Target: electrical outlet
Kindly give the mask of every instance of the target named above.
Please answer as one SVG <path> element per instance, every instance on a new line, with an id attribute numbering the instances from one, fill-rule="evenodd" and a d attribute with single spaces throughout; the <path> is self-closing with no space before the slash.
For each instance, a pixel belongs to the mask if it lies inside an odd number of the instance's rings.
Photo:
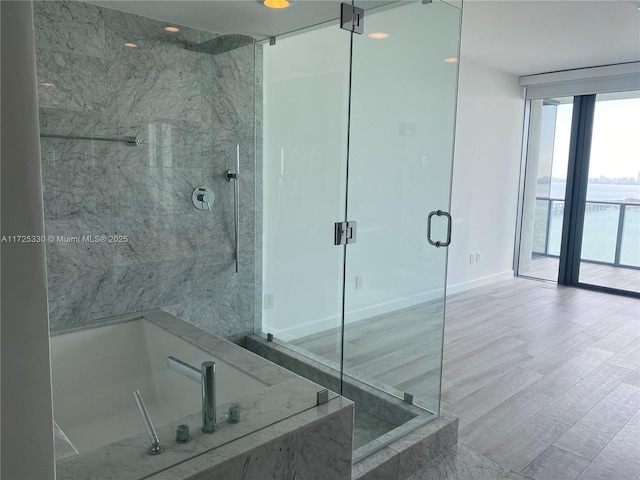
<path id="1" fill-rule="evenodd" d="M 480 252 L 476 252 L 475 255 L 475 261 L 476 263 L 480 261 Z"/>
<path id="2" fill-rule="evenodd" d="M 263 309 L 269 309 L 273 308 L 274 304 L 274 294 L 272 293 L 265 293 L 263 296 Z"/>
<path id="3" fill-rule="evenodd" d="M 355 288 L 357 289 L 361 289 L 363 288 L 364 276 L 362 275 L 357 275 L 355 279 Z"/>

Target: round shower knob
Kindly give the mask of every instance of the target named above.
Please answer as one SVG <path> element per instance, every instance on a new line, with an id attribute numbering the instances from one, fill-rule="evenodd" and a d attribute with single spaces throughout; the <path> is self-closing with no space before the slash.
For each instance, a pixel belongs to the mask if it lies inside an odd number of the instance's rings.
<path id="1" fill-rule="evenodd" d="M 200 210 L 211 210 L 214 200 L 215 196 L 212 190 L 208 187 L 204 186 L 200 186 L 193 191 L 192 198 L 193 205 Z"/>

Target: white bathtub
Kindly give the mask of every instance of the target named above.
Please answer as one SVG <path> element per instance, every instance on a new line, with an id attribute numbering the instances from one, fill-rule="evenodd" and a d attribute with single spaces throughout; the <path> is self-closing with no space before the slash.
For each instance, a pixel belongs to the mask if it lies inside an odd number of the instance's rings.
<path id="1" fill-rule="evenodd" d="M 51 337 L 51 349 L 54 410 L 55 421 L 79 453 L 85 452 L 143 432 L 144 427 L 132 395 L 133 390 L 139 388 L 155 427 L 201 410 L 200 385 L 167 368 L 167 356 L 173 356 L 199 368 L 201 361 L 212 360 L 216 362 L 217 388 L 217 404 L 224 404 L 264 388 L 265 384 L 163 329 L 143 319 L 131 321 Z"/>
<path id="2" fill-rule="evenodd" d="M 329 405 L 317 405 L 319 386 L 236 345 L 187 323 L 165 312 L 154 310 L 133 316 L 114 318 L 109 325 L 52 335 L 51 342 L 53 376 L 54 418 L 60 429 L 56 434 L 56 479 L 61 480 L 137 480 L 141 479 L 170 480 L 190 477 L 197 473 L 213 478 L 230 478 L 228 469 L 242 471 L 249 464 L 259 463 L 256 479 L 282 477 L 278 469 L 287 464 L 291 443 L 303 431 L 326 427 L 333 431 L 336 414 L 342 418 L 337 425 L 347 425 L 339 456 L 351 445 L 353 404 L 331 392 Z M 210 434 L 201 433 L 201 389 L 199 384 L 167 368 L 167 356 L 174 356 L 197 367 L 204 360 L 215 360 L 217 368 L 217 432 Z M 308 445 L 295 447 L 304 451 L 304 462 L 296 467 L 302 473 L 316 470 L 313 461 L 327 462 L 323 469 L 331 472 L 340 463 L 320 445 L 316 444 L 317 431 Z M 165 453 L 153 456 L 147 454 L 149 442 L 132 394 L 136 388 L 141 391 Z M 192 440 L 187 443 L 176 443 L 175 429 L 182 424 L 190 425 Z M 238 423 L 225 422 L 230 406 L 239 406 L 242 420 Z M 63 443 L 66 436 L 75 448 Z M 343 478 L 330 473 L 326 478 Z M 261 458 L 272 463 L 263 466 Z"/>

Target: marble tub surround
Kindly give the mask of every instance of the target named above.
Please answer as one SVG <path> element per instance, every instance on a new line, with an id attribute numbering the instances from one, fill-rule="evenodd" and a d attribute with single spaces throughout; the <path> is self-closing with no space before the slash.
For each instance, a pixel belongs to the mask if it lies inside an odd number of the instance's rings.
<path id="1" fill-rule="evenodd" d="M 164 22 L 76 1 L 35 1 L 34 6 L 41 133 L 65 135 L 138 136 L 138 147 L 112 142 L 42 138 L 42 150 L 46 235 L 76 237 L 87 235 L 127 235 L 128 242 L 107 244 L 52 242 L 47 245 L 51 331 L 98 323 L 114 315 L 162 307 L 209 331 L 237 341 L 253 329 L 254 313 L 255 286 L 255 218 L 261 214 L 256 208 L 256 125 L 260 125 L 255 103 L 263 98 L 256 88 L 261 71 L 260 63 L 255 61 L 253 44 L 215 56 L 187 50 L 185 44 L 204 42 L 218 34 L 180 26 L 179 33 L 166 33 Z M 225 172 L 235 166 L 235 144 L 241 144 L 241 273 L 235 274 L 233 185 L 226 181 Z M 216 198 L 211 212 L 195 210 L 190 200 L 193 189 L 204 184 L 212 188 Z M 124 42 L 135 42 L 138 48 L 127 48 Z"/>
<path id="2" fill-rule="evenodd" d="M 339 392 L 342 385 L 342 395 L 356 403 L 356 411 L 353 459 L 354 463 L 354 474 L 363 475 L 368 472 L 375 476 L 393 469 L 395 477 L 373 476 L 371 478 L 403 479 L 433 458 L 457 443 L 458 418 L 442 410 L 438 416 L 386 394 L 356 379 L 345 376 L 341 386 L 339 373 L 334 369 L 283 346 L 254 334 L 247 337 L 245 347 L 269 360 L 328 388 Z M 372 434 L 381 434 L 374 439 Z M 366 422 L 370 424 L 368 433 Z"/>
<path id="3" fill-rule="evenodd" d="M 440 416 L 403 437 L 392 442 L 363 459 L 354 463 L 352 480 L 403 480 L 414 477 L 410 476 L 433 462 L 437 462 L 438 457 L 456 445 L 458 429 L 458 417 L 446 412 L 441 411 Z M 443 479 L 437 475 L 429 478 Z M 385 441 L 384 436 L 376 441 Z"/>
<path id="4" fill-rule="evenodd" d="M 206 471 L 206 478 L 229 478 L 226 474 L 242 472 L 247 455 L 258 474 L 265 475 L 265 468 L 286 468 L 303 473 L 321 466 L 328 476 L 305 476 L 301 478 L 348 478 L 351 466 L 350 456 L 353 426 L 353 403 L 332 393 L 328 404 L 316 406 L 316 393 L 321 387 L 221 338 L 204 331 L 162 311 L 156 310 L 143 313 L 142 318 L 228 363 L 263 383 L 265 387 L 226 404 L 217 405 L 218 430 L 213 435 L 200 432 L 201 413 L 197 412 L 164 425 L 155 425 L 165 452 L 157 457 L 146 454 L 148 439 L 144 432 L 84 453 L 60 459 L 57 464 L 57 479 L 126 479 L 155 478 L 155 472 L 164 471 L 160 476 L 173 472 L 171 478 L 187 478 L 200 471 Z M 192 441 L 186 444 L 174 443 L 176 426 L 186 423 L 191 426 Z M 239 405 L 242 421 L 236 424 L 226 423 L 227 410 L 230 405 Z M 108 323 L 131 321 L 142 317 L 129 315 L 113 318 Z M 265 466 L 261 462 L 265 459 L 271 464 Z"/>
<path id="5" fill-rule="evenodd" d="M 192 480 L 227 480 L 235 478 L 246 480 L 283 479 L 326 480 L 351 480 L 351 449 L 353 421 L 353 403 L 343 397 L 338 397 L 316 408 L 302 412 L 279 423 L 246 436 L 230 444 L 225 445 L 197 457 L 190 462 L 186 462 L 149 477 L 150 480 L 174 480 L 178 478 Z"/>

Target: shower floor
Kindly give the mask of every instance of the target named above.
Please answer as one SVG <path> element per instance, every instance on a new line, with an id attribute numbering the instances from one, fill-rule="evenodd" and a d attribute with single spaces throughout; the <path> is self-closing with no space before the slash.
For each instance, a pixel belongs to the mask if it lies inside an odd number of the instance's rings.
<path id="1" fill-rule="evenodd" d="M 429 302 L 372 317 L 345 325 L 344 330 L 344 368 L 362 376 L 390 386 L 402 392 L 412 393 L 414 397 L 429 401 L 436 406 L 439 396 L 442 343 L 442 302 Z M 340 328 L 333 328 L 294 340 L 290 343 L 319 357 L 339 364 L 341 355 Z"/>
<path id="2" fill-rule="evenodd" d="M 396 425 L 363 410 L 356 405 L 355 414 L 354 439 L 354 451 L 395 428 Z"/>

